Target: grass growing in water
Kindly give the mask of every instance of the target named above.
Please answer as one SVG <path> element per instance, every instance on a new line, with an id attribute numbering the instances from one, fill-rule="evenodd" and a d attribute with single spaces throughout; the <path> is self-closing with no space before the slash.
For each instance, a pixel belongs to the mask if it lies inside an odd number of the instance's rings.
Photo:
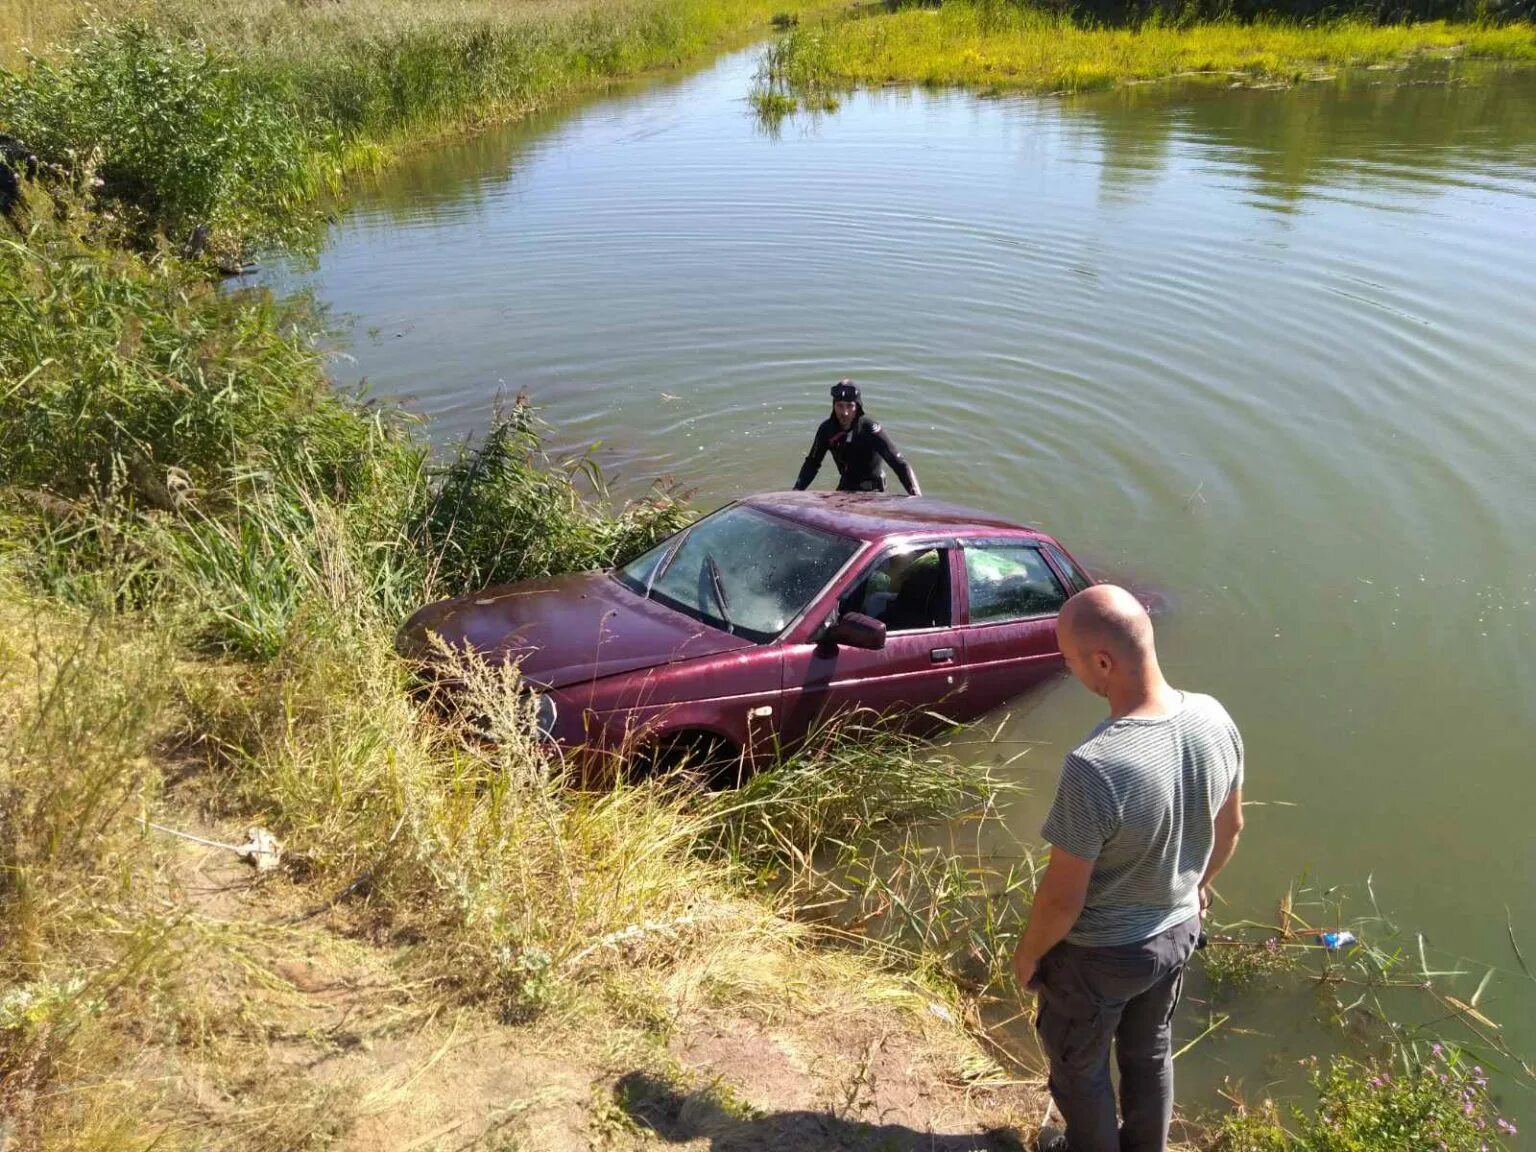
<path id="1" fill-rule="evenodd" d="M 1289 1128 L 1272 1100 L 1253 1108 L 1242 1107 L 1217 1122 L 1208 1144 L 1209 1152 L 1357 1152 L 1368 1149 L 1394 1149 L 1403 1152 L 1487 1152 L 1508 1147 L 1507 1138 L 1518 1134 L 1515 1124 L 1502 1117 L 1490 1096 L 1484 1071 L 1455 1049 L 1437 1045 L 1431 1058 L 1406 1069 L 1343 1058 L 1334 1059 L 1323 1069 L 1314 1060 L 1309 1079 L 1319 1098 L 1314 1111 L 1292 1108 Z"/>
<path id="2" fill-rule="evenodd" d="M 1497 60 L 1536 62 L 1536 27 L 1526 22 L 1496 26 L 1436 22 L 1385 26 L 1348 19 L 1311 26 L 1274 19 L 1249 23 L 1215 22 L 1178 26 L 1149 22 L 1135 28 L 1079 24 L 1070 16 L 1021 5 L 951 3 L 936 9 L 912 8 L 866 19 L 834 21 L 795 29 L 771 53 L 774 70 L 794 91 L 823 89 L 833 85 L 907 83 L 1068 92 L 1110 87 L 1120 83 L 1195 74 L 1221 74 L 1252 81 L 1297 79 L 1319 72 L 1440 52 Z"/>

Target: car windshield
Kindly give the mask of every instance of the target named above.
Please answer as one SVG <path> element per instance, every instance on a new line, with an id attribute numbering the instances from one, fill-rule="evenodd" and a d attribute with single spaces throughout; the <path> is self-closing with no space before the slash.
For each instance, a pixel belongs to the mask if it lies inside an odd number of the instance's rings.
<path id="1" fill-rule="evenodd" d="M 718 511 L 615 571 L 617 576 L 627 587 L 714 626 L 760 642 L 772 639 L 800 614 L 857 551 L 858 541 L 787 521 L 744 505 Z"/>

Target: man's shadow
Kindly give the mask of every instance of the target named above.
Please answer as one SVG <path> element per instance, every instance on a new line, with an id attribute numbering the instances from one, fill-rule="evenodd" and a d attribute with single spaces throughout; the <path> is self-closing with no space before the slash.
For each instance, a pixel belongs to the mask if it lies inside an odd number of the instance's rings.
<path id="1" fill-rule="evenodd" d="M 762 1114 L 734 1101 L 729 1093 L 712 1090 L 686 1091 L 665 1080 L 640 1070 L 623 1075 L 614 1087 L 615 1103 L 638 1128 L 673 1144 L 708 1139 L 711 1152 L 918 1152 L 1019 1152 L 1025 1146 L 1012 1131 L 949 1135 L 917 1130 L 900 1124 L 879 1124 L 849 1119 L 824 1111 L 790 1111 Z"/>

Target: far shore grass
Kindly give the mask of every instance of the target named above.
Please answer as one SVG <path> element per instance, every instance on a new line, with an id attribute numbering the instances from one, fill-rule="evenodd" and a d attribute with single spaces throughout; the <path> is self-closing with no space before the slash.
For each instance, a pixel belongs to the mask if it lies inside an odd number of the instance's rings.
<path id="1" fill-rule="evenodd" d="M 886 15 L 803 27 L 790 34 L 769 54 L 771 77 L 799 91 L 893 83 L 1070 93 L 1191 75 L 1226 75 L 1239 82 L 1288 82 L 1339 70 L 1438 55 L 1536 64 L 1536 25 L 1524 22 L 1495 26 L 1441 21 L 1383 25 L 1351 18 L 1311 26 L 1279 18 L 1257 22 L 1219 21 L 1177 26 L 1150 22 L 1139 26 L 1091 26 L 1032 8 L 956 3 L 937 8 L 913 8 Z"/>

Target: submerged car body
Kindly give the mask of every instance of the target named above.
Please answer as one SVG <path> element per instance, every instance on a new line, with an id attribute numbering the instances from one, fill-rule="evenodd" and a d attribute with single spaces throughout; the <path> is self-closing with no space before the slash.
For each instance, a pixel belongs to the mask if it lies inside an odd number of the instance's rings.
<path id="1" fill-rule="evenodd" d="M 603 752 L 625 747 L 706 746 L 749 761 L 776 747 L 795 744 L 824 719 L 861 708 L 922 722 L 971 720 L 1056 674 L 1062 667 L 1054 626 L 1062 602 L 1092 581 L 1059 543 L 1041 532 L 988 514 L 931 499 L 866 494 L 791 492 L 756 496 L 725 506 L 620 568 L 525 581 L 430 604 L 414 614 L 400 630 L 401 652 L 428 661 L 436 643 L 472 650 L 491 660 L 518 660 L 525 683 L 542 694 L 540 716 L 545 735 L 563 748 Z"/>

